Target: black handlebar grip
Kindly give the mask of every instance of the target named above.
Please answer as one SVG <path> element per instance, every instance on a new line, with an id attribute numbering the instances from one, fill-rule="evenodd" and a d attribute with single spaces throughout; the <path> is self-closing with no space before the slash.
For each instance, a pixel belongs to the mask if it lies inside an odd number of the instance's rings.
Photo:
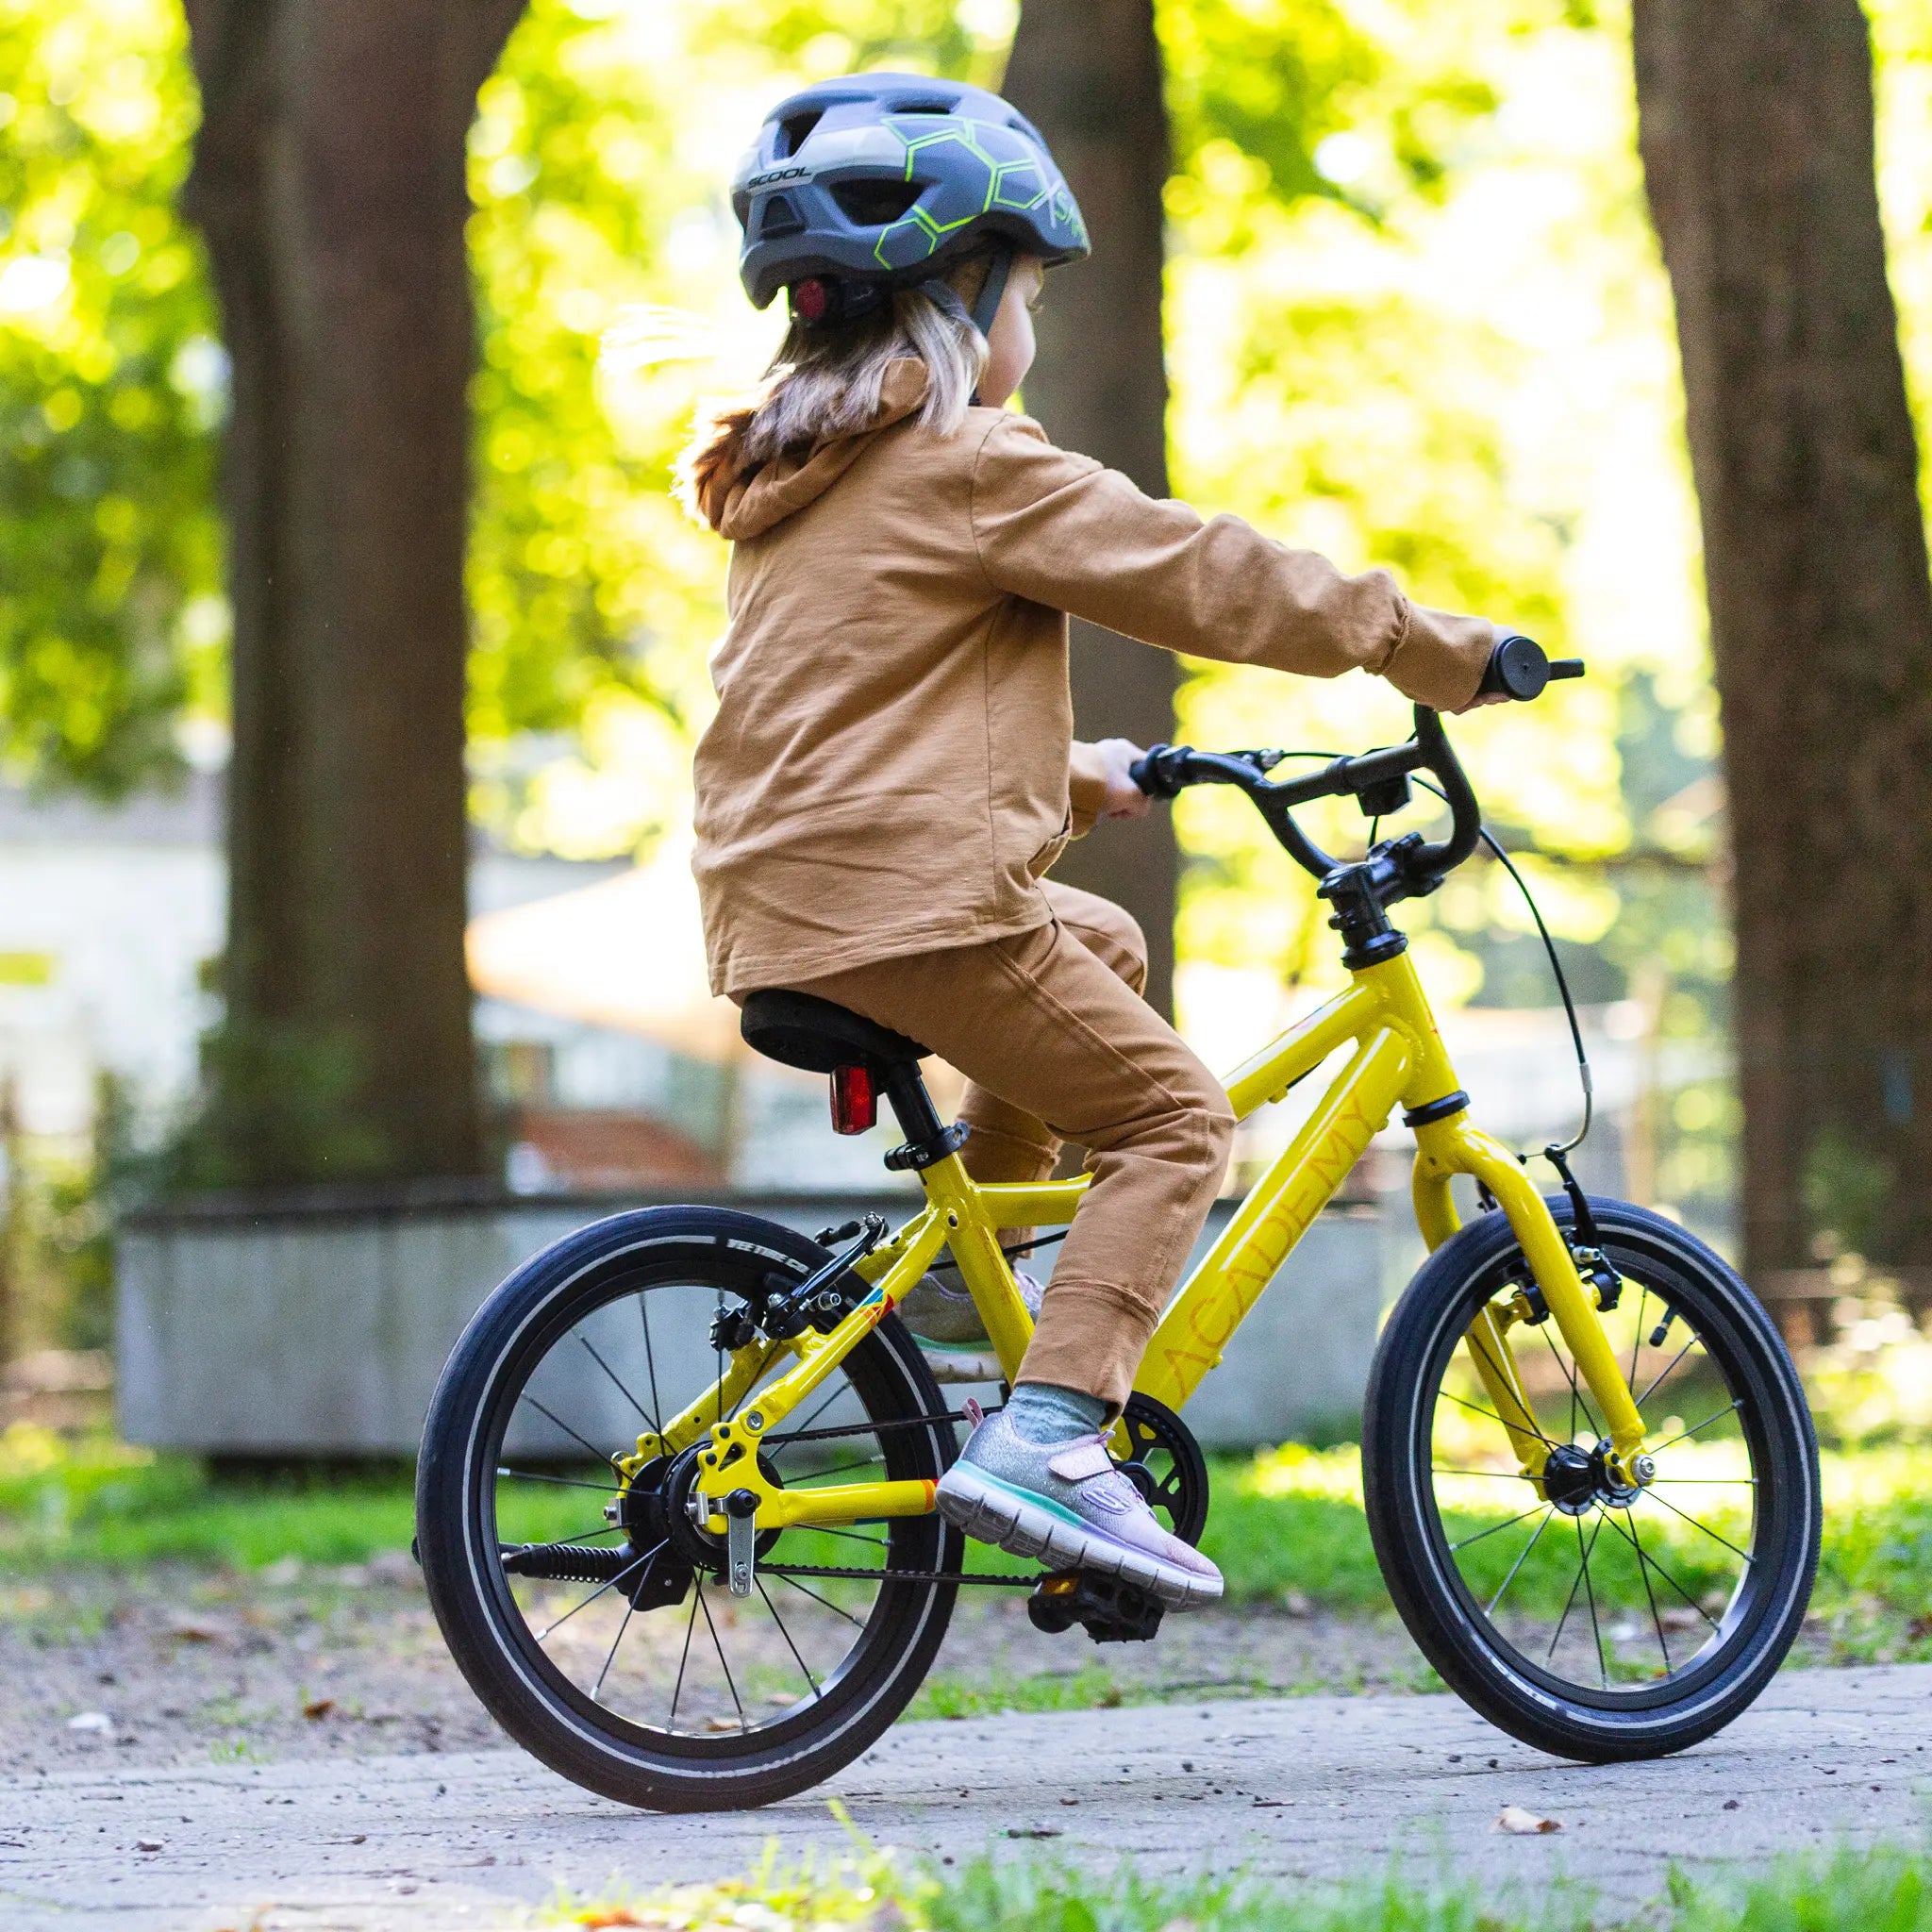
<path id="1" fill-rule="evenodd" d="M 1503 695 L 1522 703 L 1540 697 L 1552 674 L 1549 660 L 1540 645 L 1522 634 L 1507 634 L 1495 644 L 1478 689 L 1480 694 Z"/>

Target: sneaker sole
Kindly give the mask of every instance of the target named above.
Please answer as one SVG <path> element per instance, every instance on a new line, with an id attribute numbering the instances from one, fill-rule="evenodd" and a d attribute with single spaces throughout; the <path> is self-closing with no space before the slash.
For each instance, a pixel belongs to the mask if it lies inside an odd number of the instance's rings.
<path id="1" fill-rule="evenodd" d="M 1221 1577 L 1204 1578 L 1110 1537 L 1041 1499 L 963 1464 L 957 1464 L 940 1480 L 935 1500 L 941 1515 L 969 1535 L 1017 1556 L 1043 1558 L 1062 1568 L 1087 1568 L 1116 1575 L 1141 1588 L 1169 1608 L 1180 1610 L 1216 1603 L 1224 1593 Z"/>

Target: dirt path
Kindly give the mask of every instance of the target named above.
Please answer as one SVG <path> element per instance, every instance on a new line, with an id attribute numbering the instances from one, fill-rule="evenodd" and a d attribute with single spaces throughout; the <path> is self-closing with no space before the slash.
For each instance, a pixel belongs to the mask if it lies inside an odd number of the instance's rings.
<path id="1" fill-rule="evenodd" d="M 30 1585 L 0 1585 L 0 1770 L 16 1773 L 281 1761 L 331 1756 L 473 1750 L 504 1741 L 451 1665 L 407 1556 L 348 1570 L 228 1577 L 192 1568 L 159 1569 L 130 1579 L 79 1572 Z M 1171 1619 L 1154 1644 L 1095 1646 L 1078 1630 L 1052 1639 L 1031 1629 L 1019 1600 L 985 1591 L 967 1593 L 915 1716 L 976 1716 L 1006 1704 L 1033 1708 L 1155 1698 L 1267 1695 L 1315 1690 L 1413 1690 L 1429 1685 L 1425 1665 L 1397 1624 L 1247 1610 Z"/>
<path id="2" fill-rule="evenodd" d="M 1656 1897 L 1673 1860 L 1698 1870 L 1847 1838 L 1916 1839 L 1932 1761 L 1923 1741 L 1932 1666 L 1787 1673 L 1730 1731 L 1691 1752 L 1658 1763 L 1594 1769 L 1559 1764 L 1508 1742 L 1448 1696 L 1227 1701 L 905 1724 L 822 1791 L 754 1813 L 678 1820 L 626 1811 L 565 1785 L 509 1750 L 140 1770 L 110 1744 L 92 1767 L 0 1780 L 0 1920 L 13 1932 L 110 1926 L 117 1932 L 199 1932 L 246 1924 L 266 1932 L 415 1932 L 512 1924 L 562 1885 L 583 1893 L 741 1871 L 774 1838 L 791 1854 L 846 1842 L 824 1800 L 836 1795 L 873 1840 L 954 1860 L 991 1846 L 1014 1857 L 1041 1848 L 1108 1868 L 1126 1853 L 1153 1871 L 1244 1869 L 1285 1878 L 1379 1872 L 1397 1855 L 1416 1876 L 1468 1871 L 1493 1884 L 1541 1888 L 1565 1873 L 1628 1903 Z M 1493 1827 L 1505 1805 L 1523 1807 L 1561 1825 L 1546 1836 L 1506 1836 Z"/>

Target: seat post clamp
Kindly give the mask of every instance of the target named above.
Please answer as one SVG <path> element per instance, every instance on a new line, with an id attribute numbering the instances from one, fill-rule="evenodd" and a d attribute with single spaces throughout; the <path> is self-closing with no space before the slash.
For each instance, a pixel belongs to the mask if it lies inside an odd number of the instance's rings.
<path id="1" fill-rule="evenodd" d="M 922 1170 L 930 1167 L 955 1154 L 967 1141 L 971 1130 L 967 1123 L 956 1122 L 941 1127 L 936 1135 L 916 1142 L 908 1142 L 892 1149 L 884 1156 L 884 1166 L 892 1171 Z"/>

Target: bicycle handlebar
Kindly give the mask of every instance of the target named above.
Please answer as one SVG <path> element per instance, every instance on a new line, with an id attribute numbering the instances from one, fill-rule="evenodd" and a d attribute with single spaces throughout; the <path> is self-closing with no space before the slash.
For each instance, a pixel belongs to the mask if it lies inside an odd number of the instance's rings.
<path id="1" fill-rule="evenodd" d="M 1481 835 L 1480 809 L 1473 789 L 1449 742 L 1439 711 L 1417 704 L 1415 737 L 1406 743 L 1334 760 L 1314 774 L 1276 783 L 1267 776 L 1284 754 L 1263 751 L 1225 754 L 1196 751 L 1191 746 L 1157 745 L 1129 767 L 1133 781 L 1152 797 L 1172 798 L 1194 784 L 1229 784 L 1246 792 L 1284 849 L 1318 880 L 1328 877 L 1341 864 L 1313 843 L 1293 817 L 1293 808 L 1324 797 L 1354 795 L 1372 817 L 1391 814 L 1408 802 L 1407 775 L 1425 769 L 1436 776 L 1453 815 L 1449 838 L 1440 842 L 1422 842 L 1407 855 L 1405 872 L 1439 878 L 1469 858 Z M 1530 702 L 1553 680 L 1583 676 L 1582 659 L 1551 661 L 1533 641 L 1515 633 L 1504 636 L 1493 651 L 1478 691 Z"/>

